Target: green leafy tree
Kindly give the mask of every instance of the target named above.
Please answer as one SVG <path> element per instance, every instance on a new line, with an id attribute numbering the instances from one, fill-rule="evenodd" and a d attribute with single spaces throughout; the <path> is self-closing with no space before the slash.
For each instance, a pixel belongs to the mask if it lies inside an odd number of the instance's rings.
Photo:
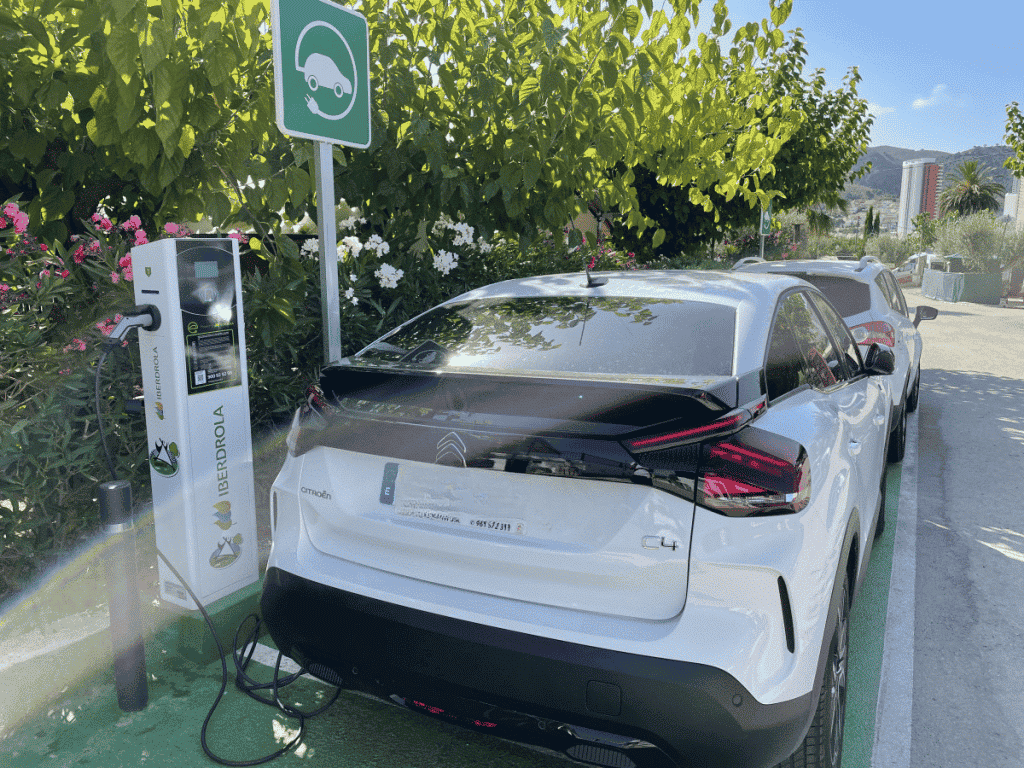
<path id="1" fill-rule="evenodd" d="M 930 248 L 935 244 L 938 222 L 927 212 L 921 212 L 912 219 L 915 232 L 920 238 L 920 244 L 922 248 L 926 250 Z"/>
<path id="2" fill-rule="evenodd" d="M 1016 176 L 1024 178 L 1024 112 L 1023 114 L 1017 101 L 1006 106 L 1007 118 L 1005 140 L 1010 147 L 1014 149 L 1015 155 L 1005 161 L 1004 166 L 1013 171 Z"/>
<path id="3" fill-rule="evenodd" d="M 986 167 L 980 166 L 978 161 L 966 160 L 951 173 L 950 182 L 940 197 L 940 215 L 964 216 L 983 211 L 997 211 L 999 207 L 998 197 L 1006 193 L 1003 185 L 993 181 L 990 170 Z"/>
<path id="4" fill-rule="evenodd" d="M 874 220 L 874 210 L 873 205 L 869 207 L 866 217 L 864 218 L 863 233 L 864 239 L 866 239 L 873 234 Z"/>
<path id="5" fill-rule="evenodd" d="M 846 183 L 868 171 L 868 167 L 853 170 L 867 146 L 872 119 L 866 101 L 858 96 L 857 87 L 861 79 L 856 69 L 851 69 L 838 89 L 828 90 L 823 69 L 805 74 L 806 48 L 799 28 L 755 69 L 756 92 L 746 98 L 740 85 L 750 73 L 729 72 L 727 86 L 739 97 L 757 103 L 759 99 L 788 98 L 799 125 L 770 161 L 739 182 L 776 196 L 772 204 L 777 211 L 798 210 L 808 214 L 808 224 L 815 229 L 832 226 L 825 209 L 846 209 L 841 193 Z M 659 255 L 672 256 L 699 249 L 702 245 L 757 223 L 759 209 L 744 198 L 731 197 L 716 188 L 697 189 L 694 184 L 677 184 L 661 171 L 658 163 L 633 166 L 640 210 L 668 232 L 663 245 L 655 249 Z M 652 239 L 642 233 L 617 229 L 615 237 L 634 250 L 650 249 Z M 726 156 L 740 145 L 727 136 L 719 136 L 721 156 Z M 700 203 L 702 194 L 714 202 L 710 209 Z"/>
<path id="6" fill-rule="evenodd" d="M 264 0 L 248 0 L 227 4 L 211 0 L 95 0 L 84 3 L 62 3 L 55 0 L 11 0 L 0 13 L 0 189 L 7 196 L 20 194 L 32 219 L 40 222 L 39 236 L 61 239 L 104 200 L 114 209 L 138 214 L 145 220 L 195 219 L 206 213 L 217 224 L 241 206 L 237 190 L 239 178 L 271 181 L 251 191 L 247 203 L 275 213 L 284 202 L 301 202 L 310 190 L 308 174 L 299 168 L 269 169 L 273 145 L 283 143 L 274 125 L 267 11 Z"/>

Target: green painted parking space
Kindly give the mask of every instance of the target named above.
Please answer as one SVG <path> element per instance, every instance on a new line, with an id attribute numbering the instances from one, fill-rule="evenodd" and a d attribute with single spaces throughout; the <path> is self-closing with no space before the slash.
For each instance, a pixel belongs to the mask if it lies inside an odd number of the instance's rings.
<path id="1" fill-rule="evenodd" d="M 220 661 L 197 664 L 178 654 L 178 627 L 147 598 L 149 704 L 142 712 L 125 714 L 118 709 L 109 659 L 109 639 L 106 631 L 96 632 L 52 653 L 43 653 L 4 669 L 5 690 L 0 699 L 0 747 L 10 768 L 36 768 L 41 765 L 114 767 L 143 765 L 212 766 L 200 743 L 200 727 L 221 685 Z M 498 765 L 520 768 L 551 768 L 568 765 L 565 758 L 467 730 L 356 694 L 343 692 L 332 708 L 308 722 L 302 744 L 273 763 L 277 765 L 432 768 L 441 765 L 463 768 Z M 869 768 L 874 740 L 876 707 L 902 467 L 895 465 L 888 472 L 886 531 L 878 540 L 863 585 L 852 610 L 849 682 L 843 768 Z M 250 699 L 234 688 L 234 669 L 229 660 L 229 688 L 210 723 L 206 744 L 227 761 L 249 761 L 278 750 L 297 735 L 298 722 Z M 283 691 L 283 700 L 308 711 L 323 705 L 334 690 L 316 681 L 303 679 Z M 269 683 L 273 670 L 254 662 L 250 667 L 251 676 Z M 87 591 L 102 593 L 102 581 L 93 568 L 82 577 L 93 582 Z M 60 685 L 40 701 L 50 684 Z M 3 734 L 5 723 L 17 725 Z"/>

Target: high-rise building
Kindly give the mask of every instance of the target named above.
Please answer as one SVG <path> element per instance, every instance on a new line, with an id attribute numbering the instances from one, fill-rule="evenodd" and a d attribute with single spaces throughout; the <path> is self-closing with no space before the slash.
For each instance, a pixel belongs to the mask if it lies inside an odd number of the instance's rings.
<path id="1" fill-rule="evenodd" d="M 1014 226 L 1017 231 L 1024 231 L 1024 188 L 1024 180 L 1015 176 L 1013 178 L 1011 191 L 1005 195 L 1003 213 L 1014 220 Z"/>
<path id="2" fill-rule="evenodd" d="M 897 227 L 897 235 L 902 237 L 914 231 L 913 219 L 922 212 L 927 212 L 932 218 L 936 217 L 938 193 L 940 184 L 941 168 L 933 158 L 921 158 L 903 162 L 903 169 Z"/>

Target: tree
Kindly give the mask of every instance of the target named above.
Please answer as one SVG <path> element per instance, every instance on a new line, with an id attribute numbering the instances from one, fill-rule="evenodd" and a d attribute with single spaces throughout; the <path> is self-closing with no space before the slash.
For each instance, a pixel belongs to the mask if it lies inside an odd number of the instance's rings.
<path id="1" fill-rule="evenodd" d="M 41 223 L 40 236 L 61 240 L 104 199 L 116 210 L 140 214 L 144 220 L 195 219 L 205 212 L 218 224 L 240 205 L 234 179 L 251 177 L 266 182 L 250 195 L 250 206 L 258 195 L 266 205 L 253 217 L 276 213 L 285 201 L 303 201 L 310 188 L 308 175 L 298 169 L 272 170 L 265 166 L 276 145 L 285 145 L 274 126 L 269 38 L 263 31 L 268 15 L 263 0 L 225 4 L 216 0 L 91 0 L 87 3 L 59 3 L 54 0 L 11 0 L 0 13 L 0 187 L 5 198 L 19 193 L 32 220 Z"/>
<path id="2" fill-rule="evenodd" d="M 1007 117 L 1005 141 L 1015 152 L 1015 157 L 1008 157 L 1003 166 L 1013 171 L 1016 176 L 1024 178 L 1024 116 L 1017 101 L 1006 106 Z"/>
<path id="3" fill-rule="evenodd" d="M 740 197 L 746 207 L 769 198 L 751 179 L 773 169 L 772 159 L 800 122 L 786 93 L 762 94 L 753 63 L 770 59 L 785 41 L 777 27 L 789 15 L 791 0 L 772 0 L 769 23 L 743 25 L 726 41 L 731 28 L 724 2 L 717 2 L 710 31 L 693 39 L 699 4 L 690 0 L 673 0 L 671 17 L 649 2 L 575 0 L 557 5 L 547 0 L 486 0 L 481 3 L 392 3 L 387 0 L 364 0 L 361 9 L 370 22 L 375 108 L 372 148 L 338 152 L 337 192 L 363 209 L 377 225 L 408 231 L 444 212 L 458 213 L 479 226 L 532 237 L 539 227 L 561 228 L 595 194 L 634 228 L 654 223 L 640 209 L 635 168 L 644 165 L 673 185 L 690 188 L 692 203 L 712 212 L 717 201 L 701 190 L 715 190 L 724 203 Z"/>
<path id="4" fill-rule="evenodd" d="M 832 226 L 825 209 L 845 210 L 846 202 L 840 197 L 845 184 L 870 170 L 867 166 L 852 171 L 866 149 L 872 120 L 866 101 L 856 94 L 861 78 L 855 67 L 848 72 L 840 89 L 827 90 L 824 71 L 819 69 L 808 75 L 802 72 L 807 55 L 801 31 L 797 30 L 754 72 L 759 86 L 753 99 L 788 98 L 799 126 L 772 158 L 770 164 L 741 181 L 776 197 L 773 203 L 776 210 L 803 210 L 813 227 Z M 715 203 L 711 211 L 690 201 L 695 187 L 675 184 L 658 172 L 658 165 L 633 167 L 641 211 L 669 233 L 658 252 L 673 256 L 693 249 L 724 234 L 756 223 L 759 212 L 743 199 L 730 199 L 713 188 L 701 191 Z M 652 245 L 649 236 L 617 230 L 615 236 L 633 250 Z M 729 71 L 730 84 L 736 83 L 735 98 L 743 98 L 738 73 Z M 727 155 L 737 144 L 722 136 L 722 154 Z"/>
<path id="5" fill-rule="evenodd" d="M 993 181 L 988 167 L 980 167 L 978 161 L 966 160 L 951 173 L 951 184 L 945 189 L 940 197 L 940 215 L 950 215 L 965 216 L 982 211 L 997 211 L 1000 206 L 997 197 L 1005 193 L 1005 188 L 1000 184 Z"/>
<path id="6" fill-rule="evenodd" d="M 870 206 L 864 221 L 863 232 L 863 236 L 865 240 L 871 235 L 873 234 L 874 220 L 874 210 L 873 205 Z"/>

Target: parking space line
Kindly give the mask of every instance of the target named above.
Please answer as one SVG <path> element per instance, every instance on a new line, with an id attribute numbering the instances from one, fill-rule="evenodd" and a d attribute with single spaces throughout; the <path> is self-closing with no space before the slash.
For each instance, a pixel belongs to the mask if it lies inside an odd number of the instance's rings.
<path id="1" fill-rule="evenodd" d="M 907 447 L 902 466 L 902 474 L 884 639 L 884 645 L 875 720 L 875 738 L 871 762 L 872 768 L 910 768 L 913 683 L 915 610 L 917 498 L 918 414 L 914 413 L 908 421 Z"/>

